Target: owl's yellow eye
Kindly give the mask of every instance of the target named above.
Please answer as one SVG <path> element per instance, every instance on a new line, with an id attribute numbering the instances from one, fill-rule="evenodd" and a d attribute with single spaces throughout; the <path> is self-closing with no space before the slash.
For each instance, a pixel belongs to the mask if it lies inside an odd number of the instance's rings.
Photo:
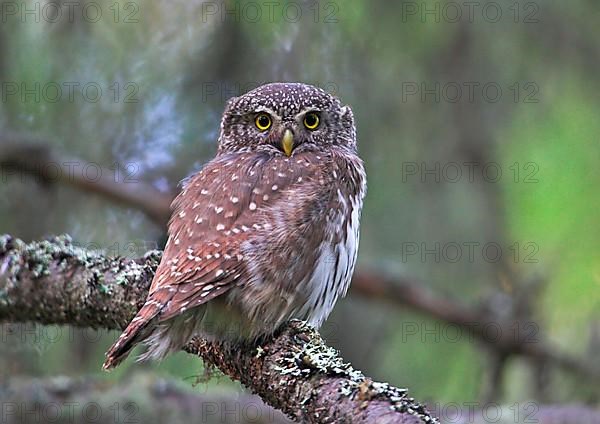
<path id="1" fill-rule="evenodd" d="M 319 126 L 320 120 L 319 115 L 314 112 L 310 112 L 305 115 L 304 120 L 304 124 L 306 128 L 310 130 L 314 130 Z"/>
<path id="2" fill-rule="evenodd" d="M 271 127 L 272 123 L 271 117 L 267 114 L 265 113 L 261 113 L 255 117 L 255 124 L 257 128 L 261 131 L 265 131 L 269 129 Z"/>

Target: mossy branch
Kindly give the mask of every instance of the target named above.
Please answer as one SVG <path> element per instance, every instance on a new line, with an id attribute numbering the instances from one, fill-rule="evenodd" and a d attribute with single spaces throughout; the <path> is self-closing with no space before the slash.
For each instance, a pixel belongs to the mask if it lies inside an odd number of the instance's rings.
<path id="1" fill-rule="evenodd" d="M 281 410 L 293 419 L 304 422 L 385 423 L 430 423 L 437 422 L 421 405 L 408 396 L 406 390 L 373 381 L 343 361 L 335 350 L 325 344 L 318 332 L 300 321 L 293 321 L 276 336 L 258 349 L 253 346 L 237 346 L 195 338 L 184 348 L 187 352 L 198 355 L 233 379 L 238 380 L 272 406 Z M 67 235 L 43 241 L 26 243 L 6 235 L 0 237 L 0 321 L 18 322 L 33 321 L 44 324 L 67 324 L 84 327 L 115 329 L 123 329 L 143 304 L 151 281 L 161 257 L 161 252 L 152 250 L 139 259 L 109 258 L 100 253 L 74 246 Z"/>

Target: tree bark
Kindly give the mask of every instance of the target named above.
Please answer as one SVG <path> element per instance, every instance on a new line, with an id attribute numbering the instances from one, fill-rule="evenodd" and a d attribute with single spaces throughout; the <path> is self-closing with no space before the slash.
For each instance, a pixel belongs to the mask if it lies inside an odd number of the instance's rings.
<path id="1" fill-rule="evenodd" d="M 206 363 L 214 365 L 231 378 L 238 380 L 268 404 L 282 411 L 292 419 L 312 423 L 334 422 L 351 423 L 432 423 L 437 422 L 423 406 L 407 395 L 406 389 L 400 389 L 385 383 L 374 382 L 343 360 L 334 349 L 325 344 L 317 331 L 300 321 L 292 321 L 271 340 L 258 347 L 233 345 L 195 338 L 183 348 L 188 352 L 200 356 Z M 0 321 L 17 322 L 33 321 L 44 324 L 67 324 L 84 327 L 115 329 L 123 329 L 143 304 L 152 278 L 161 258 L 161 252 L 152 250 L 139 259 L 109 258 L 99 253 L 74 246 L 67 235 L 43 241 L 27 243 L 9 236 L 0 236 Z"/>

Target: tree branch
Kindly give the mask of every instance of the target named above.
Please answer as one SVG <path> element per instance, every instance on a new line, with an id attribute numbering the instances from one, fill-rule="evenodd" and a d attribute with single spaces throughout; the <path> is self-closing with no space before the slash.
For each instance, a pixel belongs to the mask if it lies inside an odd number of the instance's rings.
<path id="1" fill-rule="evenodd" d="M 458 326 L 497 354 L 505 356 L 514 355 L 521 355 L 546 362 L 572 372 L 585 380 L 594 381 L 600 378 L 600 367 L 582 359 L 560 352 L 549 346 L 539 333 L 539 328 L 534 329 L 528 328 L 527 324 L 517 320 L 497 319 L 489 315 L 487 311 L 470 308 L 450 299 L 439 296 L 426 289 L 427 285 L 423 282 L 406 280 L 381 274 L 364 272 L 355 272 L 351 286 L 364 296 L 386 302 L 404 305 L 435 319 Z M 490 335 L 489 328 L 496 329 Z"/>
<path id="2" fill-rule="evenodd" d="M 114 202 L 140 210 L 158 225 L 165 226 L 170 214 L 170 203 L 174 194 L 161 192 L 149 184 L 141 182 L 127 182 L 117 181 L 112 177 L 115 171 L 102 168 L 97 164 L 75 159 L 55 156 L 49 147 L 42 143 L 33 141 L 19 136 L 9 136 L 3 135 L 0 139 L 0 169 L 3 179 L 18 172 L 29 174 L 47 183 L 57 183 L 72 187 L 83 191 L 100 195 Z M 83 170 L 91 168 L 89 178 Z"/>
<path id="3" fill-rule="evenodd" d="M 406 390 L 373 381 L 343 362 L 335 350 L 325 345 L 318 332 L 300 321 L 293 321 L 275 337 L 257 349 L 253 346 L 237 346 L 195 338 L 183 349 L 203 358 L 207 363 L 214 365 L 231 378 L 238 380 L 272 406 L 281 410 L 292 418 L 303 422 L 386 423 L 428 423 L 437 422 L 423 407 L 408 396 Z M 34 321 L 44 324 L 67 324 L 94 328 L 123 329 L 143 304 L 153 275 L 162 254 L 153 250 L 140 259 L 108 258 L 98 253 L 73 246 L 69 237 L 63 236 L 29 244 L 3 235 L 0 239 L 0 320 L 13 322 Z"/>

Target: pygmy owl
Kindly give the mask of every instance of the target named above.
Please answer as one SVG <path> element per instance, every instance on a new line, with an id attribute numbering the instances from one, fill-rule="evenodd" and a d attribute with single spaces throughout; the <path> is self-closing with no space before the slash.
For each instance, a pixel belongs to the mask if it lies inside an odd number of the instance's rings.
<path id="1" fill-rule="evenodd" d="M 318 328 L 330 313 L 338 297 L 345 295 L 355 266 L 359 239 L 359 221 L 366 188 L 366 178 L 363 164 L 357 153 L 355 125 L 351 109 L 323 90 L 309 85 L 294 83 L 275 83 L 262 86 L 229 101 L 222 118 L 217 156 L 184 182 L 181 192 L 172 203 L 172 214 L 168 229 L 169 236 L 162 259 L 152 282 L 146 302 L 107 354 L 104 369 L 118 365 L 138 343 L 144 341 L 149 349 L 140 359 L 159 358 L 182 348 L 195 333 L 210 338 L 252 341 L 267 337 L 292 318 L 303 320 Z"/>

